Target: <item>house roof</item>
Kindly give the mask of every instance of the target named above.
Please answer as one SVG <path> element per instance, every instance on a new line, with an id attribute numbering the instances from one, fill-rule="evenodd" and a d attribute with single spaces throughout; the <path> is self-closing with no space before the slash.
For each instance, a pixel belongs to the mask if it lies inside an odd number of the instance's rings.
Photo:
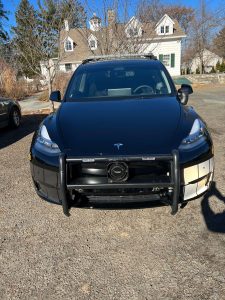
<path id="1" fill-rule="evenodd" d="M 80 62 L 86 57 L 93 55 L 93 53 L 88 46 L 88 38 L 91 34 L 95 35 L 93 34 L 95 33 L 88 29 L 70 29 L 68 33 L 64 30 L 61 31 L 61 35 L 60 40 L 62 41 L 61 46 L 61 50 L 60 52 L 62 61 L 65 63 L 78 62 Z M 74 51 L 69 52 L 65 52 L 63 51 L 64 47 L 63 42 L 67 37 L 71 38 L 74 42 Z"/>
<path id="2" fill-rule="evenodd" d="M 175 24 L 174 20 L 171 18 L 166 14 L 164 15 L 163 15 L 161 19 L 157 22 L 155 26 L 157 27 L 160 23 L 162 23 L 165 18 L 167 18 L 174 24 Z"/>
<path id="3" fill-rule="evenodd" d="M 89 56 L 93 56 L 93 53 L 90 49 L 88 45 L 88 39 L 91 34 L 95 36 L 98 40 L 98 35 L 104 36 L 105 40 L 110 39 L 110 27 L 103 27 L 98 31 L 92 31 L 87 28 L 79 29 L 81 28 L 73 28 L 68 31 L 62 30 L 60 36 L 61 44 L 60 51 L 62 63 L 70 63 L 75 62 L 79 63 L 84 59 Z M 173 19 L 174 25 L 173 24 L 174 29 L 173 34 L 167 35 L 157 35 L 155 28 L 156 26 L 155 24 L 150 22 L 146 23 L 141 23 L 142 27 L 142 35 L 139 39 L 139 43 L 143 43 L 152 39 L 161 41 L 166 40 L 173 38 L 177 38 L 186 37 L 180 26 L 177 20 Z M 115 32 L 115 38 L 119 36 L 122 38 L 125 37 L 125 32 L 126 26 L 133 18 L 126 24 L 120 23 L 116 23 L 114 28 Z M 69 36 L 74 42 L 74 51 L 68 52 L 63 51 L 64 47 L 63 42 Z M 93 52 L 98 55 L 102 55 L 101 51 L 98 49 Z"/>
<path id="4" fill-rule="evenodd" d="M 218 55 L 214 52 L 213 52 L 206 48 L 204 48 L 203 51 L 203 59 L 215 59 L 222 60 L 222 57 Z M 192 60 L 192 61 L 198 59 L 199 59 L 199 55 L 200 54 L 196 53 Z"/>
<path id="5" fill-rule="evenodd" d="M 148 22 L 150 23 L 143 23 L 143 38 L 150 39 L 154 38 L 155 39 L 166 39 L 174 37 L 174 38 L 179 37 L 184 37 L 186 36 L 182 29 L 181 28 L 177 20 L 174 19 L 173 22 L 174 22 L 173 29 L 173 34 L 169 35 L 157 35 L 155 30 L 153 29 L 156 27 L 155 24 Z"/>

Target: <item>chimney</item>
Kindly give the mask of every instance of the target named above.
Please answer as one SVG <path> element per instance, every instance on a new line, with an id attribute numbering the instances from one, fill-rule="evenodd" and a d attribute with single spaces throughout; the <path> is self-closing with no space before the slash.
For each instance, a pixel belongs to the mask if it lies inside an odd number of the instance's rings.
<path id="1" fill-rule="evenodd" d="M 69 31 L 69 24 L 68 20 L 64 20 L 65 31 L 69 32 L 67 31 Z"/>
<path id="2" fill-rule="evenodd" d="M 116 21 L 116 15 L 115 10 L 111 9 L 110 8 L 107 12 L 108 22 L 108 26 L 111 27 L 114 25 L 115 25 Z"/>

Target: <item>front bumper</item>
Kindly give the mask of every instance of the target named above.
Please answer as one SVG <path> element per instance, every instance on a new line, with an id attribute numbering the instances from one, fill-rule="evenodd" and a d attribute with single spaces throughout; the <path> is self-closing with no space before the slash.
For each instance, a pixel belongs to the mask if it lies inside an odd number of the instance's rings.
<path id="1" fill-rule="evenodd" d="M 72 190 L 87 190 L 91 188 L 97 190 L 114 189 L 118 190 L 123 189 L 135 188 L 139 189 L 164 188 L 170 188 L 173 190 L 172 201 L 172 214 L 175 214 L 177 212 L 178 208 L 180 189 L 180 176 L 179 159 L 179 155 L 178 151 L 174 150 L 172 155 L 148 156 L 130 156 L 122 157 L 124 156 L 110 157 L 88 158 L 68 158 L 66 159 L 64 155 L 61 155 L 60 160 L 60 172 L 64 177 L 63 181 L 68 182 L 65 178 L 65 174 L 66 166 L 69 162 L 72 163 L 93 162 L 103 162 L 106 164 L 117 162 L 124 162 L 129 163 L 133 162 L 164 161 L 168 162 L 170 166 L 170 176 L 163 176 L 156 178 L 152 178 L 147 181 L 143 180 L 129 180 L 121 182 L 109 182 L 107 179 L 107 182 L 95 182 L 91 184 L 76 182 L 72 182 L 68 184 L 64 185 L 62 183 L 62 191 L 67 189 Z M 66 199 L 66 192 L 62 203 L 64 207 L 64 214 L 67 208 Z"/>
<path id="2" fill-rule="evenodd" d="M 214 168 L 212 156 L 204 161 L 193 165 L 183 169 L 180 165 L 179 160 L 179 153 L 175 149 L 171 155 L 147 156 L 105 157 L 91 157 L 83 158 L 79 157 L 73 158 L 61 154 L 59 158 L 59 167 L 52 167 L 45 165 L 33 160 L 31 162 L 31 171 L 36 190 L 39 196 L 52 202 L 62 204 L 64 213 L 68 216 L 71 196 L 74 192 L 89 195 L 93 198 L 100 194 L 104 195 L 103 200 L 111 199 L 107 196 L 114 195 L 114 190 L 117 194 L 121 193 L 118 199 L 139 200 L 164 200 L 165 193 L 160 192 L 167 190 L 169 197 L 169 202 L 172 208 L 172 215 L 177 212 L 179 202 L 190 200 L 198 197 L 207 191 L 213 178 L 213 172 Z M 120 161 L 128 163 L 135 161 L 150 162 L 148 161 L 169 162 L 170 170 L 168 176 L 159 178 L 150 178 L 146 181 L 140 180 L 127 180 L 123 182 L 96 182 L 91 181 L 87 182 L 80 180 L 74 180 L 72 181 L 68 179 L 68 173 L 69 165 L 73 164 L 97 162 L 105 162 L 109 163 Z M 134 192 L 139 190 L 144 191 L 159 191 L 146 195 L 142 195 Z"/>

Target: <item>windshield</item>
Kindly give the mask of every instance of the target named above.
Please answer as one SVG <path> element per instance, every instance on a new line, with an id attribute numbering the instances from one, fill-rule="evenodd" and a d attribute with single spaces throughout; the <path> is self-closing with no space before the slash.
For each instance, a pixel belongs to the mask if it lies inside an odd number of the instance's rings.
<path id="1" fill-rule="evenodd" d="M 173 89 L 167 76 L 168 76 L 161 67 L 160 65 L 137 64 L 131 65 L 118 65 L 106 64 L 101 66 L 82 68 L 78 69 L 70 82 L 65 99 L 67 101 L 73 101 L 85 99 L 117 98 L 150 97 L 166 96 L 172 95 Z"/>

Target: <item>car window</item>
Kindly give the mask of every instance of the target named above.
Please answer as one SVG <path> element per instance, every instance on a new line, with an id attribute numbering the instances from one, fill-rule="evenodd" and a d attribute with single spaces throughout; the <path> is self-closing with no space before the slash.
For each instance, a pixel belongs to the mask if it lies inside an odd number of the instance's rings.
<path id="1" fill-rule="evenodd" d="M 120 66 L 104 65 L 104 67 L 98 68 L 91 67 L 89 68 L 82 68 L 76 72 L 68 88 L 65 101 L 74 101 L 78 99 L 114 98 L 133 97 L 141 96 L 142 97 L 153 97 L 163 95 L 172 95 L 172 89 L 166 73 L 161 68 L 157 67 L 146 66 L 135 64 L 136 65 Z"/>

